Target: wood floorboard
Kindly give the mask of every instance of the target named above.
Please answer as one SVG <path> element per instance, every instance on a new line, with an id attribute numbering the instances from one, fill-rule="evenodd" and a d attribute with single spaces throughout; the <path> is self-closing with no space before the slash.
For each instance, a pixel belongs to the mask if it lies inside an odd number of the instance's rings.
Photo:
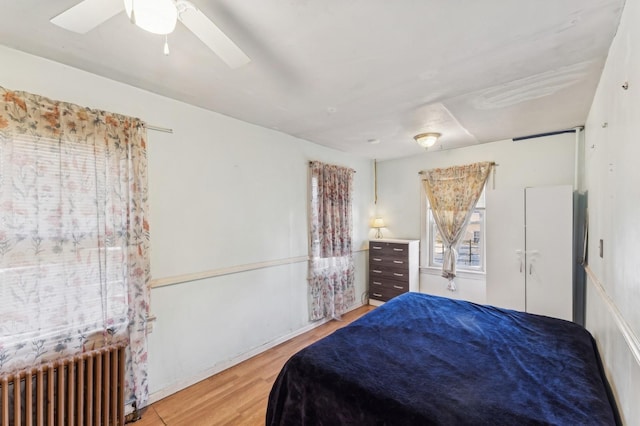
<path id="1" fill-rule="evenodd" d="M 148 407 L 141 419 L 132 425 L 137 426 L 178 426 L 182 425 L 197 426 L 240 425 L 244 426 L 263 425 L 265 421 L 268 395 L 279 372 L 287 360 L 301 349 L 342 327 L 365 314 L 376 307 L 366 305 L 343 315 L 342 321 L 331 321 L 266 351 L 254 357 L 165 398 Z"/>

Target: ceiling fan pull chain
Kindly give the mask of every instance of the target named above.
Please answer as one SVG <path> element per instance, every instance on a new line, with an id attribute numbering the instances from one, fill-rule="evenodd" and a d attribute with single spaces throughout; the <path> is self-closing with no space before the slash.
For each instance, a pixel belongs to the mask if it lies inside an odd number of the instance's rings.
<path id="1" fill-rule="evenodd" d="M 135 25 L 136 24 L 135 13 L 135 6 L 134 4 L 135 0 L 131 0 L 131 14 L 130 19 L 131 23 Z"/>

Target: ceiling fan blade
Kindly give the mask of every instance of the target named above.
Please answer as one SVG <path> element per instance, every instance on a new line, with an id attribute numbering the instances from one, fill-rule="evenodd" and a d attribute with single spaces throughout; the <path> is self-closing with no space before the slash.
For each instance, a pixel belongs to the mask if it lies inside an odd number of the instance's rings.
<path id="1" fill-rule="evenodd" d="M 214 52 L 231 68 L 237 68 L 250 62 L 252 60 L 204 14 L 196 8 L 188 8 L 181 13 L 179 17 L 182 23 L 190 30 L 205 44 Z"/>
<path id="2" fill-rule="evenodd" d="M 50 22 L 67 30 L 83 34 L 87 32 L 124 10 L 124 2 L 121 0 L 84 0 L 60 14 L 51 19 Z"/>

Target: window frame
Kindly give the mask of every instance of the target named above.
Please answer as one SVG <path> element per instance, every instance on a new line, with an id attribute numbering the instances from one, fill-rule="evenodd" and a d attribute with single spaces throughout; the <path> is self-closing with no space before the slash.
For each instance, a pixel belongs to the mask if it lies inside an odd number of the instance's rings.
<path id="1" fill-rule="evenodd" d="M 439 276 L 441 272 L 441 264 L 434 264 L 432 261 L 432 255 L 434 243 L 433 234 L 434 236 L 435 223 L 431 218 L 431 210 L 428 199 L 423 188 L 420 188 L 421 210 L 421 245 L 424 249 L 420 251 L 420 256 L 421 272 Z M 479 253 L 481 260 L 481 265 L 477 267 L 466 267 L 462 265 L 456 265 L 456 274 L 458 277 L 484 280 L 486 273 L 486 199 L 484 205 L 475 209 L 482 212 L 481 229 Z M 486 184 L 480 197 L 486 197 Z"/>

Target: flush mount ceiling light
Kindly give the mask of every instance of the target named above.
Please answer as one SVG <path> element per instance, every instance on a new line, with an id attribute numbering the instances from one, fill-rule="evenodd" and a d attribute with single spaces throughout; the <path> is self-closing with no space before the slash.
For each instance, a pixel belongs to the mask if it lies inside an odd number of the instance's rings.
<path id="1" fill-rule="evenodd" d="M 422 147 L 426 149 L 434 145 L 438 139 L 442 134 L 434 132 L 430 132 L 428 133 L 422 133 L 414 136 L 415 141 Z"/>

